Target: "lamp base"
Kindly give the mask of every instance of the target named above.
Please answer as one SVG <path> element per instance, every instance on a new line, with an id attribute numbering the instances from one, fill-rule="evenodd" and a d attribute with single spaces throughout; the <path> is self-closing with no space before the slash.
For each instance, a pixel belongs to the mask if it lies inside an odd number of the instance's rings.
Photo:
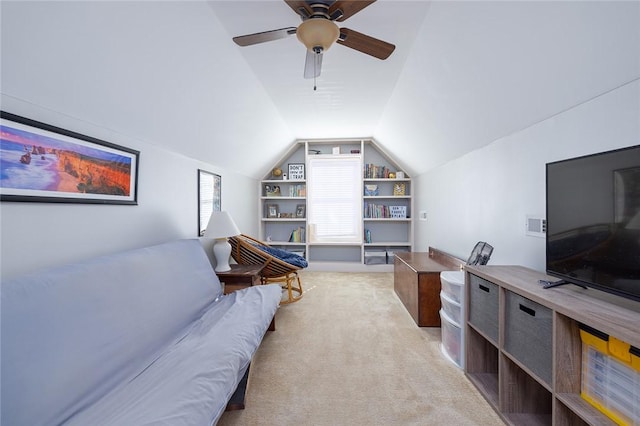
<path id="1" fill-rule="evenodd" d="M 231 251 L 231 246 L 227 239 L 228 238 L 218 238 L 213 246 L 213 251 L 216 262 L 215 272 L 226 272 L 232 269 L 231 268 L 229 262 Z"/>

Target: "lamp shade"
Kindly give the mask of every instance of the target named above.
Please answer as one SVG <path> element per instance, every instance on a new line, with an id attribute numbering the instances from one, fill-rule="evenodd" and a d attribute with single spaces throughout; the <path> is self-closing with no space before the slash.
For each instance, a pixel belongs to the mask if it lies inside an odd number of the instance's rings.
<path id="1" fill-rule="evenodd" d="M 226 238 L 232 236 L 240 235 L 241 233 L 233 220 L 227 211 L 214 211 L 210 217 L 204 236 L 207 238 Z"/>
<path id="2" fill-rule="evenodd" d="M 340 32 L 336 24 L 332 21 L 322 18 L 311 18 L 301 23 L 298 27 L 296 31 L 297 38 L 305 45 L 308 50 L 312 51 L 317 47 L 321 47 L 323 51 L 328 50 L 334 42 L 338 39 Z"/>

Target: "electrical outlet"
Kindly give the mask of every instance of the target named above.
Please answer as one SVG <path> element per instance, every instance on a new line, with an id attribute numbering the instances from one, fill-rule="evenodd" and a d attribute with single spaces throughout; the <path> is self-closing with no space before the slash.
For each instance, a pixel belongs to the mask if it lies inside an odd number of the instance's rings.
<path id="1" fill-rule="evenodd" d="M 424 221 L 428 220 L 427 219 L 427 212 L 425 211 L 420 211 L 419 214 L 419 220 Z"/>

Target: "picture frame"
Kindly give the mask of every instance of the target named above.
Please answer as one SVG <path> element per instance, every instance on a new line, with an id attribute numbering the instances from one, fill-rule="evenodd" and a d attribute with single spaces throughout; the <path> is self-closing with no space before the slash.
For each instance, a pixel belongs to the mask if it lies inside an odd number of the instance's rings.
<path id="1" fill-rule="evenodd" d="M 279 206 L 276 204 L 267 204 L 266 207 L 266 217 L 269 218 L 278 218 L 279 216 Z"/>
<path id="2" fill-rule="evenodd" d="M 289 163 L 288 166 L 288 180 L 304 180 L 305 178 L 305 164 L 303 163 Z"/>
<path id="3" fill-rule="evenodd" d="M 406 187 L 405 183 L 394 183 L 393 188 L 393 195 L 396 196 L 405 196 L 406 194 Z"/>
<path id="4" fill-rule="evenodd" d="M 214 211 L 221 211 L 221 176 L 198 168 L 197 174 L 198 190 L 198 236 L 203 237 L 211 215 Z"/>
<path id="5" fill-rule="evenodd" d="M 0 177 L 0 201 L 66 203 L 106 204 L 137 205 L 138 183 L 139 151 L 117 145 L 112 143 L 0 110 L 0 158 L 2 162 L 2 173 Z"/>
<path id="6" fill-rule="evenodd" d="M 401 219 L 406 219 L 407 217 L 407 207 L 405 206 L 389 206 L 390 217 L 392 218 Z"/>
<path id="7" fill-rule="evenodd" d="M 296 207 L 296 212 L 295 214 L 296 218 L 305 218 L 306 214 L 306 205 L 304 204 L 298 204 Z"/>

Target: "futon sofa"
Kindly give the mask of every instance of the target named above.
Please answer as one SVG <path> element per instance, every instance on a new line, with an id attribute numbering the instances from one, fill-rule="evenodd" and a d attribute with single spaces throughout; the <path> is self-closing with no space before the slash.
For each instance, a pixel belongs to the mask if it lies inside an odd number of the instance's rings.
<path id="1" fill-rule="evenodd" d="M 196 240 L 178 240 L 156 246 L 133 250 L 26 275 L 2 283 L 1 306 L 1 424 L 6 425 L 210 425 L 217 423 L 229 400 L 245 375 L 251 360 L 274 316 L 282 295 L 280 285 L 255 286 L 225 295 L 200 242 Z"/>

